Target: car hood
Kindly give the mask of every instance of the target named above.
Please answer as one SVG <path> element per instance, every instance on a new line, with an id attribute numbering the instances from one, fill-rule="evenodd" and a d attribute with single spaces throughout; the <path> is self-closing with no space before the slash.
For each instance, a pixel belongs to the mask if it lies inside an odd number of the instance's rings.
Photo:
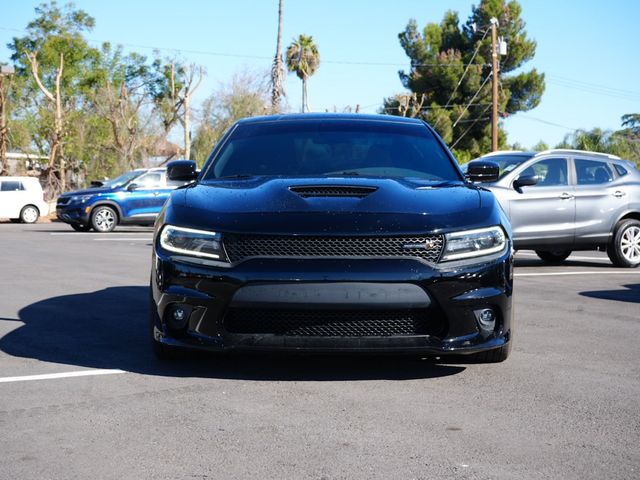
<path id="1" fill-rule="evenodd" d="M 106 193 L 110 193 L 118 189 L 102 187 L 94 187 L 92 188 L 83 189 L 74 191 L 66 192 L 60 195 L 60 197 L 64 197 L 84 195 L 94 195 Z"/>
<path id="2" fill-rule="evenodd" d="M 334 178 L 304 179 L 255 177 L 247 180 L 202 183 L 173 192 L 166 211 L 164 222 L 195 228 L 233 232 L 246 232 L 272 234 L 374 234 L 382 232 L 396 234 L 447 231 L 474 228 L 497 223 L 495 202 L 491 193 L 459 182 L 437 186 L 427 182 L 374 178 Z M 332 187 L 367 187 L 374 191 L 364 197 L 305 197 L 291 190 L 309 186 Z"/>

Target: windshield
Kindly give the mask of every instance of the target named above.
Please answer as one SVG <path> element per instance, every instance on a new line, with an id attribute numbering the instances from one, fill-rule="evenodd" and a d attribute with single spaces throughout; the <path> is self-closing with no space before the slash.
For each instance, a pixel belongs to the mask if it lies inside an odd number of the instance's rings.
<path id="1" fill-rule="evenodd" d="M 102 187 L 111 188 L 116 188 L 124 185 L 145 172 L 145 170 L 138 170 L 134 171 L 127 172 L 114 179 L 103 182 Z"/>
<path id="2" fill-rule="evenodd" d="M 238 126 L 216 156 L 212 165 L 205 166 L 204 181 L 220 178 L 252 176 L 347 176 L 412 177 L 435 181 L 461 181 L 461 177 L 449 156 L 425 125 L 394 122 L 354 120 L 316 120 L 310 119 L 293 122 L 266 122 L 243 124 Z"/>
<path id="3" fill-rule="evenodd" d="M 511 154 L 506 154 L 502 155 L 492 155 L 481 159 L 497 163 L 499 166 L 499 178 L 502 178 L 521 164 L 534 156 L 534 154 L 519 154 L 515 155 Z"/>

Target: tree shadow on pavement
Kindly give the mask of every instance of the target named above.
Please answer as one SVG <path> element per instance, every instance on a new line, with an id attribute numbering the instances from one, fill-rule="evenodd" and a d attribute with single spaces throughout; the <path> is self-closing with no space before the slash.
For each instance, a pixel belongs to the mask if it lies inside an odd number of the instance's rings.
<path id="1" fill-rule="evenodd" d="M 580 292 L 580 295 L 592 298 L 634 303 L 640 303 L 640 284 L 631 284 L 629 285 L 624 285 L 622 289 L 612 290 L 588 291 Z"/>
<path id="2" fill-rule="evenodd" d="M 437 364 L 411 357 L 379 356 L 374 357 L 265 355 L 258 356 L 238 355 L 190 355 L 173 363 L 158 361 L 152 353 L 148 333 L 148 286 L 109 287 L 99 291 L 55 297 L 31 304 L 20 310 L 18 319 L 25 324 L 0 338 L 0 350 L 12 356 L 37 359 L 46 362 L 94 368 L 117 369 L 148 375 L 258 380 L 300 381 L 305 380 L 328 381 L 385 379 L 396 380 L 432 378 L 453 375 L 463 371 L 465 367 Z"/>

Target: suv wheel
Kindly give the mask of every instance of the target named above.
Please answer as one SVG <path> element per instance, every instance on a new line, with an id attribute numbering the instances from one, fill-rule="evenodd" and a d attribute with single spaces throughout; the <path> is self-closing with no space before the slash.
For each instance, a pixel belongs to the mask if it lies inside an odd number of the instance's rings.
<path id="1" fill-rule="evenodd" d="M 27 223 L 29 224 L 34 223 L 38 220 L 39 216 L 39 211 L 35 206 L 31 205 L 27 205 L 21 210 L 20 215 L 20 219 L 23 223 Z"/>
<path id="2" fill-rule="evenodd" d="M 607 249 L 607 254 L 614 265 L 618 267 L 631 268 L 640 266 L 640 221 L 633 219 L 621 221 L 617 226 L 611 243 Z"/>
<path id="3" fill-rule="evenodd" d="M 546 251 L 536 250 L 537 256 L 546 263 L 553 264 L 560 264 L 569 257 L 572 252 L 570 250 L 550 251 Z"/>
<path id="4" fill-rule="evenodd" d="M 91 225 L 95 231 L 102 233 L 110 232 L 117 226 L 117 215 L 113 208 L 106 206 L 99 206 L 92 211 L 91 218 Z"/>

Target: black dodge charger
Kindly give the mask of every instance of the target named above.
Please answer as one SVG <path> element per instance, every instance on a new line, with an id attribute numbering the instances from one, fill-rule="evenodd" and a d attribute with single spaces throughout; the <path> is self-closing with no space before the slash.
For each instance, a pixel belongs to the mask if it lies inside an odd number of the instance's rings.
<path id="1" fill-rule="evenodd" d="M 423 356 L 468 355 L 476 361 L 496 362 L 506 360 L 511 346 L 512 290 L 512 244 L 509 224 L 492 194 L 470 181 L 495 180 L 498 167 L 488 162 L 477 164 L 465 179 L 450 151 L 431 127 L 422 121 L 389 116 L 363 115 L 306 114 L 258 117 L 239 121 L 220 139 L 200 172 L 192 161 L 175 161 L 167 167 L 170 179 L 194 181 L 172 193 L 156 221 L 152 264 L 150 332 L 155 353 L 163 359 L 179 349 L 201 349 L 218 352 L 271 350 L 326 353 L 345 352 L 418 354 Z"/>

